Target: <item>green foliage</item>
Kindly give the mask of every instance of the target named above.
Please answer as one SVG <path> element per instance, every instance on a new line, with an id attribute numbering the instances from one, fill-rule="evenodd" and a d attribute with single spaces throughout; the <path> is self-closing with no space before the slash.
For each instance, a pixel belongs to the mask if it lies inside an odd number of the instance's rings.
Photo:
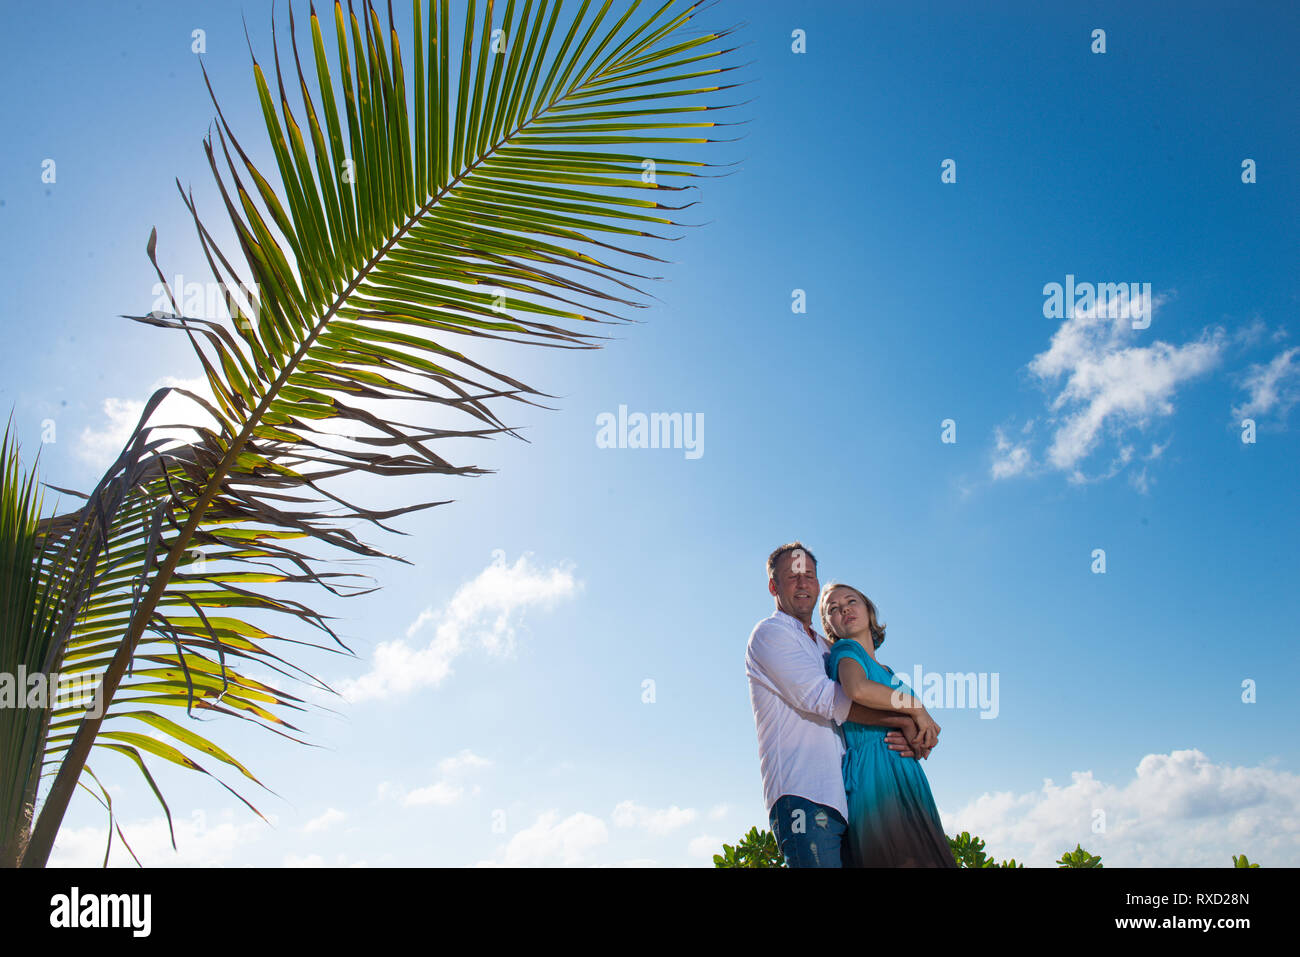
<path id="1" fill-rule="evenodd" d="M 948 837 L 949 845 L 958 866 L 962 868 L 1024 868 L 1023 864 L 1017 863 L 1014 859 L 1004 860 L 1000 865 L 987 856 L 984 850 L 985 842 L 965 831 L 956 837 Z"/>
<path id="2" fill-rule="evenodd" d="M 1056 862 L 1060 868 L 1102 868 L 1101 858 L 1082 849 L 1080 845 L 1076 845 L 1076 850 L 1068 851 Z"/>
<path id="3" fill-rule="evenodd" d="M 966 868 L 981 868 L 998 866 L 984 853 L 984 841 L 977 837 L 973 837 L 967 832 L 963 832 L 956 837 L 948 837 L 950 848 L 959 867 Z"/>
<path id="4" fill-rule="evenodd" d="M 724 844 L 721 855 L 714 855 L 713 860 L 716 868 L 763 868 L 784 867 L 785 863 L 773 834 L 767 828 L 761 831 L 756 827 L 751 827 L 750 831 L 734 846 Z"/>
<path id="5" fill-rule="evenodd" d="M 37 534 L 42 500 L 35 475 L 23 468 L 8 426 L 0 443 L 0 674 L 40 673 L 55 641 L 56 618 L 52 614 L 44 587 L 44 576 L 33 572 L 51 562 Z M 36 794 L 40 770 L 40 738 L 46 722 L 43 709 L 16 706 L 13 700 L 0 704 L 0 866 L 12 867 L 20 860 Z M 28 690 L 20 685 L 14 692 L 21 703 Z"/>
<path id="6" fill-rule="evenodd" d="M 620 324 L 645 305 L 661 259 L 640 247 L 677 238 L 693 180 L 714 164 L 678 157 L 685 145 L 711 143 L 716 111 L 731 109 L 728 30 L 700 29 L 700 4 L 670 1 L 611 15 L 611 4 L 584 4 L 562 21 L 559 4 L 467 4 L 461 30 L 451 28 L 452 0 L 413 0 L 409 45 L 369 0 L 308 15 L 300 36 L 290 9 L 287 52 L 272 34 L 273 76 L 255 58 L 250 66 L 271 151 L 244 149 L 209 88 L 217 116 L 203 145 L 228 226 L 211 228 L 191 192 L 180 193 L 231 322 L 186 315 L 184 290 L 169 287 L 153 231 L 144 249 L 166 295 L 133 321 L 185 335 L 205 376 L 207 397 L 170 387 L 156 390 L 117 461 L 77 510 L 39 520 L 28 481 L 0 454 L 9 531 L 0 536 L 0 664 L 30 662 L 93 681 L 101 710 L 67 706 L 17 718 L 0 729 L 0 862 L 44 867 L 76 787 L 89 787 L 91 751 L 134 763 L 172 821 L 145 758 L 210 775 L 209 767 L 264 787 L 248 769 L 216 744 L 164 715 L 239 719 L 303 744 L 287 718 L 308 709 L 309 700 L 250 676 L 268 669 L 319 692 L 332 690 L 290 660 L 304 647 L 352 655 L 324 616 L 282 592 L 307 584 L 341 597 L 372 592 L 364 575 L 330 567 L 342 557 L 390 558 L 352 533 L 360 522 L 393 533 L 387 520 L 444 503 L 427 493 L 377 509 L 347 500 L 330 487 L 335 479 L 480 475 L 484 469 L 450 463 L 425 443 L 518 434 L 494 411 L 499 401 L 534 405 L 547 395 L 474 359 L 464 346 L 504 342 L 568 349 L 598 348 L 596 325 Z M 168 439 L 150 417 L 172 390 L 199 402 L 206 413 Z M 54 778 L 37 812 L 35 783 Z M 412 401 L 438 416 L 408 414 Z M 248 798 L 216 780 L 256 813 Z"/>
<path id="7" fill-rule="evenodd" d="M 713 860 L 717 868 L 752 867 L 785 867 L 785 862 L 771 832 L 754 827 L 734 846 L 723 844 L 722 854 L 714 855 Z M 959 868 L 1024 868 L 1025 864 L 1017 862 L 1014 858 L 997 863 L 986 854 L 984 840 L 965 831 L 956 837 L 948 836 L 949 845 Z M 1092 854 L 1077 844 L 1074 850 L 1065 852 L 1057 862 L 1059 868 L 1102 868 L 1101 857 Z M 1259 863 L 1252 863 L 1244 855 L 1233 855 L 1233 867 L 1238 868 L 1259 868 Z"/>

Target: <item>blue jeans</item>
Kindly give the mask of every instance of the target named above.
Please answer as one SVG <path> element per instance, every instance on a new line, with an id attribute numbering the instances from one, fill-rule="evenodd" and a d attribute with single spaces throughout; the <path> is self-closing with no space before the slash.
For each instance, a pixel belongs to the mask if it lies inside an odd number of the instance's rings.
<path id="1" fill-rule="evenodd" d="M 847 826 L 843 817 L 834 809 L 794 795 L 782 795 L 769 812 L 769 822 L 779 848 L 788 866 L 792 868 L 842 868 L 841 848 Z"/>

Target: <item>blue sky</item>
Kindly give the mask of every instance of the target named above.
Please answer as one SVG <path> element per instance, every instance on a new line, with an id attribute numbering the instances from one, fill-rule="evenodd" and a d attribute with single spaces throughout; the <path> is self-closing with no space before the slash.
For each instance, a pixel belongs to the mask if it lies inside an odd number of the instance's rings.
<path id="1" fill-rule="evenodd" d="M 497 471 L 481 478 L 351 489 L 370 503 L 455 498 L 401 523 L 407 537 L 368 537 L 412 562 L 370 565 L 383 591 L 346 602 L 325 602 L 359 657 L 318 656 L 303 663 L 353 696 L 304 722 L 315 749 L 226 722 L 205 729 L 277 793 L 246 792 L 275 824 L 270 828 L 201 776 L 158 770 L 178 823 L 179 854 L 171 852 L 156 802 L 128 763 L 99 759 L 125 830 L 146 864 L 325 865 L 626 864 L 695 865 L 766 818 L 743 657 L 749 631 L 772 607 L 761 568 L 772 547 L 799 537 L 816 553 L 822 578 L 853 582 L 877 603 L 890 632 L 879 658 L 899 672 L 998 674 L 998 716 L 955 706 L 933 712 L 945 731 L 926 769 L 947 830 L 980 833 L 993 854 L 1045 865 L 1079 842 L 1112 865 L 1224 865 L 1240 851 L 1269 865 L 1300 865 L 1300 753 L 1295 742 L 1298 412 L 1296 47 L 1300 16 L 1289 4 L 1089 4 L 1071 12 L 1035 4 L 788 5 L 724 2 L 707 14 L 710 25 L 746 20 L 745 138 L 703 154 L 739 172 L 703 182 L 691 229 L 672 249 L 657 303 L 598 353 L 474 345 L 474 358 L 557 396 L 553 410 L 509 409 L 529 440 L 449 444 L 447 457 Z M 0 105 L 0 252 L 7 293 L 1 311 L 0 399 L 47 482 L 91 488 L 132 409 L 161 381 L 199 375 L 183 340 L 116 317 L 151 308 L 153 276 L 143 248 L 154 225 L 165 272 L 207 279 L 174 177 L 218 218 L 200 141 L 213 118 L 190 33 L 206 30 L 206 65 L 233 128 L 266 155 L 240 14 L 261 57 L 270 56 L 269 4 L 175 2 L 12 10 L 0 47 L 7 96 Z M 703 451 L 598 448 L 596 419 L 627 409 L 703 416 Z M 1151 284 L 1149 328 L 1090 314 L 1045 318 L 1043 287 L 1078 280 Z M 66 819 L 54 863 L 94 863 L 103 852 L 104 812 L 79 796 Z M 408 5 L 397 3 L 398 30 L 410 36 Z M 41 182 L 44 159 L 56 160 L 56 182 Z M 806 53 L 792 52 L 792 31 L 805 30 Z"/>

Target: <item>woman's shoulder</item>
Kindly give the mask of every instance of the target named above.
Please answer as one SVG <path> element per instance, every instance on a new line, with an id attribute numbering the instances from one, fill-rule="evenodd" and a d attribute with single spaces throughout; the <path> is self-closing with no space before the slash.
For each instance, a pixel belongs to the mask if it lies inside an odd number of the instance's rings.
<path id="1" fill-rule="evenodd" d="M 846 657 L 850 657 L 862 664 L 865 669 L 870 659 L 863 648 L 855 641 L 851 639 L 839 639 L 832 646 L 829 662 L 831 666 L 838 667 L 838 663 Z"/>

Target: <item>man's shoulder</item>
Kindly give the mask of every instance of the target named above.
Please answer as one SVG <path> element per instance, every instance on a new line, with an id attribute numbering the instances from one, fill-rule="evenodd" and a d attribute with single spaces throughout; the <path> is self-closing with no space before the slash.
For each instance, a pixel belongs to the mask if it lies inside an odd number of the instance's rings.
<path id="1" fill-rule="evenodd" d="M 750 675 L 752 679 L 757 672 L 762 670 L 757 660 L 766 657 L 773 645 L 774 640 L 778 638 L 781 627 L 777 614 L 761 620 L 753 627 L 746 646 L 745 657 L 746 670 Z"/>
<path id="2" fill-rule="evenodd" d="M 759 640 L 772 637 L 790 630 L 790 627 L 782 614 L 774 612 L 772 615 L 756 623 L 751 632 L 749 640 L 750 645 Z"/>

